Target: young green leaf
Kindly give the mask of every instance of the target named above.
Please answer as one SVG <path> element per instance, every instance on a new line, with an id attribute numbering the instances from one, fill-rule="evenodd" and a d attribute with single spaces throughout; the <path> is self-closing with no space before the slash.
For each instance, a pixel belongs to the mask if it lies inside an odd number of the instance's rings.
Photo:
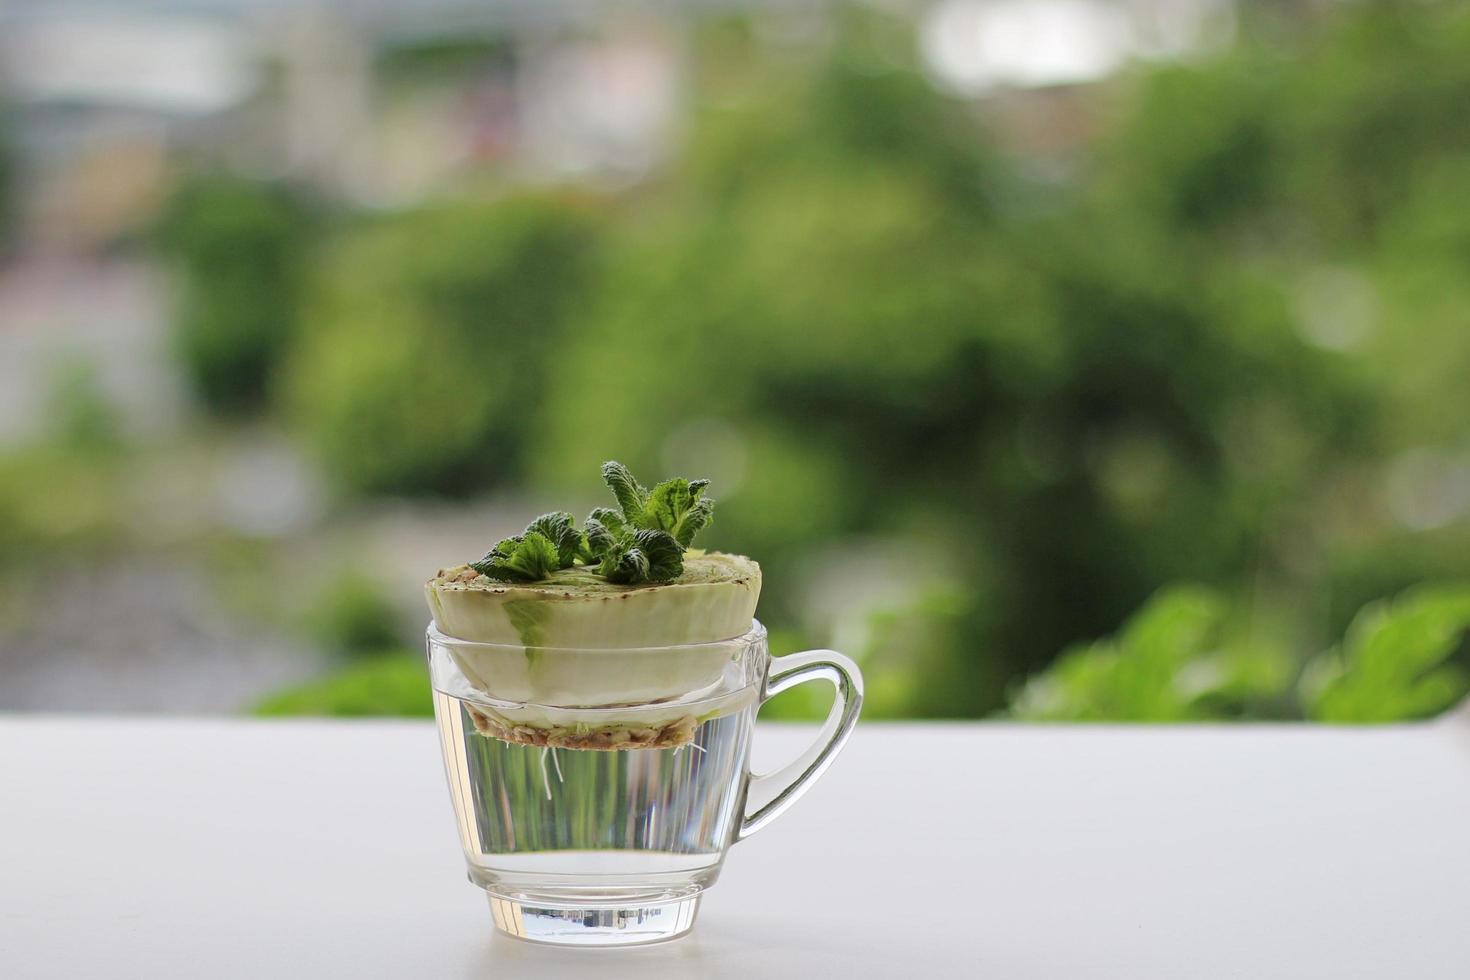
<path id="1" fill-rule="evenodd" d="M 704 495 L 710 481 L 675 478 L 661 482 L 650 491 L 637 482 L 626 466 L 610 460 L 603 468 L 604 479 L 613 490 L 621 509 L 621 517 L 630 529 L 660 530 L 668 533 L 683 547 L 689 547 L 698 532 L 712 523 L 714 501 Z M 616 535 L 621 535 L 621 530 L 595 510 L 592 516 Z"/>
<path id="2" fill-rule="evenodd" d="M 510 555 L 521 541 L 522 535 L 516 535 L 502 539 L 494 545 L 486 555 L 478 561 L 469 563 L 483 574 L 488 574 L 486 569 L 490 567 L 492 562 L 499 560 L 503 560 Z"/>
<path id="3" fill-rule="evenodd" d="M 632 545 L 630 540 L 624 540 L 617 543 L 605 553 L 598 572 L 610 582 L 617 584 L 636 584 L 648 581 L 650 565 L 647 555 L 640 549 Z"/>
<path id="4" fill-rule="evenodd" d="M 615 535 L 621 535 L 625 531 L 626 521 L 620 512 L 611 508 L 599 507 L 594 509 L 589 513 L 588 521 L 597 521 Z"/>
<path id="5" fill-rule="evenodd" d="M 625 518 L 628 523 L 637 525 L 647 506 L 648 498 L 648 491 L 638 483 L 626 466 L 616 461 L 608 461 L 603 464 L 602 471 L 603 478 L 614 494 Z"/>
<path id="6" fill-rule="evenodd" d="M 575 528 L 572 515 L 564 512 L 552 512 L 539 517 L 528 526 L 525 533 L 540 533 L 555 545 L 558 553 L 558 568 L 567 568 L 572 566 L 574 562 L 583 552 L 584 541 L 582 532 Z"/>
<path id="7" fill-rule="evenodd" d="M 697 533 L 710 525 L 713 520 L 713 498 L 700 498 L 678 518 L 672 531 L 673 536 L 684 546 L 688 547 Z"/>
<path id="8" fill-rule="evenodd" d="M 603 522 L 595 516 L 589 516 L 584 523 L 586 549 L 582 559 L 589 564 L 601 560 L 604 555 L 616 545 L 623 526 L 620 519 L 616 526 L 616 530 Z"/>
<path id="9" fill-rule="evenodd" d="M 560 567 L 560 559 L 557 547 L 548 537 L 537 531 L 529 532 L 502 540 L 479 561 L 471 563 L 471 567 L 490 578 L 505 581 L 534 581 L 543 579 Z"/>
<path id="10" fill-rule="evenodd" d="M 610 508 L 594 508 L 584 522 L 584 528 L 587 544 L 584 560 L 589 564 L 600 559 L 615 543 L 621 537 L 632 533 L 620 513 Z"/>
<path id="11" fill-rule="evenodd" d="M 679 477 L 659 483 L 651 492 L 642 526 L 667 531 L 683 546 L 688 547 L 696 533 L 712 522 L 713 500 L 702 497 L 708 480 L 689 481 Z"/>
<path id="12" fill-rule="evenodd" d="M 684 549 L 669 533 L 653 530 L 641 530 L 634 535 L 636 546 L 648 556 L 649 564 L 648 579 L 654 582 L 669 582 L 679 577 L 683 570 Z"/>
<path id="13" fill-rule="evenodd" d="M 598 572 L 614 584 L 640 584 L 648 582 L 668 582 L 677 578 L 683 571 L 683 549 L 672 535 L 660 530 L 644 529 L 619 538 L 605 554 Z"/>

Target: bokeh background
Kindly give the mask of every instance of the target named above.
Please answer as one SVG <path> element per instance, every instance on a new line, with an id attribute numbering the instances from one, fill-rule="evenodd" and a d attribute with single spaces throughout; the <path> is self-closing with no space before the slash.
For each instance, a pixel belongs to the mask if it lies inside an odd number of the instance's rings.
<path id="1" fill-rule="evenodd" d="M 0 28 L 0 710 L 426 714 L 420 583 L 551 508 L 582 512 L 602 500 L 597 465 L 618 457 L 649 482 L 671 475 L 710 477 L 720 506 L 705 544 L 755 555 L 767 569 L 762 608 L 779 652 L 832 644 L 862 661 L 872 718 L 1391 720 L 1431 716 L 1464 698 L 1470 679 L 1470 9 L 1459 3 L 1029 0 L 838 3 L 581 4 L 546 0 L 113 0 L 5 0 Z M 822 709 L 792 693 L 772 713 L 797 718 Z"/>

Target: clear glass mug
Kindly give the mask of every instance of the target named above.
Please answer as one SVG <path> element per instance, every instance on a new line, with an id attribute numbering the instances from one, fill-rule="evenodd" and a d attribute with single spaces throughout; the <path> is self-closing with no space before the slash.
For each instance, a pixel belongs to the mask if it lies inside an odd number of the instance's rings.
<path id="1" fill-rule="evenodd" d="M 512 936 L 538 942 L 587 946 L 640 944 L 675 938 L 691 929 L 702 891 L 714 883 L 730 845 L 759 831 L 794 802 L 829 765 L 856 724 L 862 700 L 862 677 L 853 662 L 835 651 L 819 650 L 771 658 L 765 629 L 757 622 L 748 633 L 733 640 L 662 648 L 582 650 L 529 648 L 462 641 L 428 628 L 427 647 L 440 740 L 470 880 L 487 891 L 496 927 Z M 820 736 L 800 757 L 774 773 L 755 775 L 747 767 L 753 724 L 762 702 L 811 679 L 832 683 L 837 694 Z M 588 676 L 596 676 L 601 705 L 566 704 L 585 697 Z"/>

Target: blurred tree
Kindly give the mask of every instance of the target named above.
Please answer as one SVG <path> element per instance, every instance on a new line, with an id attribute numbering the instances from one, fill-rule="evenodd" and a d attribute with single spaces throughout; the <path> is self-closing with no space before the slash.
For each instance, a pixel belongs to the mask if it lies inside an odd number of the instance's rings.
<path id="1" fill-rule="evenodd" d="M 95 363 L 77 353 L 60 359 L 55 366 L 45 414 L 51 438 L 59 446 L 83 453 L 108 450 L 117 446 L 121 435 L 114 407 L 103 389 Z"/>
<path id="2" fill-rule="evenodd" d="M 1298 714 L 1283 648 L 1322 649 L 1364 602 L 1428 578 L 1470 575 L 1466 374 L 1470 372 L 1470 211 L 1470 9 L 1458 4 L 1371 2 L 1278 14 L 1253 4 L 1231 50 L 1170 65 L 1141 65 L 1095 95 L 1108 106 L 1098 139 L 1050 168 L 1011 159 L 986 131 L 983 106 L 937 95 L 911 60 L 907 26 L 868 11 L 837 13 L 837 30 L 794 57 L 744 22 L 722 22 L 698 41 L 689 145 L 591 234 L 559 204 L 510 202 L 454 214 L 438 208 L 353 229 L 334 260 L 291 374 L 295 411 L 338 479 L 357 490 L 473 489 L 524 476 L 569 490 L 609 456 L 651 473 L 691 469 L 715 478 L 720 503 L 710 543 L 759 556 L 769 575 L 761 613 L 774 627 L 811 632 L 800 582 L 846 574 L 843 541 L 876 533 L 942 556 L 944 588 L 908 591 L 872 624 L 872 703 L 882 714 L 964 718 L 990 712 L 1064 650 L 1071 650 L 1019 709 L 1055 717 L 1232 717 Z M 1271 643 L 1211 642 L 1210 617 L 1243 607 L 1278 631 Z M 1420 692 L 1407 680 L 1393 710 L 1421 710 Z M 1202 586 L 1159 593 L 1174 580 Z"/>
<path id="3" fill-rule="evenodd" d="M 386 86 L 411 85 L 476 78 L 495 71 L 508 71 L 515 63 L 516 48 L 509 37 L 486 37 L 465 34 L 451 37 L 404 38 L 378 53 L 375 66 L 377 79 Z"/>
<path id="4" fill-rule="evenodd" d="M 217 172 L 196 173 L 180 182 L 163 209 L 157 239 L 177 270 L 174 342 L 189 381 L 206 407 L 216 413 L 236 413 L 260 408 L 265 402 L 275 369 L 295 334 L 313 224 L 311 211 L 294 192 L 281 185 Z"/>
<path id="5" fill-rule="evenodd" d="M 1307 39 L 1287 81 L 1285 104 L 1278 113 L 1286 146 L 1279 179 L 1283 195 L 1311 223 L 1319 248 L 1332 251 L 1373 245 L 1385 221 L 1392 219 L 1433 168 L 1446 158 L 1462 160 L 1470 150 L 1470 121 L 1463 109 L 1470 97 L 1470 10 L 1460 3 L 1430 2 L 1411 4 L 1374 0 L 1331 19 L 1326 28 Z"/>
<path id="6" fill-rule="evenodd" d="M 312 602 L 306 613 L 307 632 L 322 648 L 335 654 L 343 654 L 359 658 L 375 656 L 398 647 L 403 639 L 398 616 L 378 586 L 358 573 L 344 571 L 334 575 Z M 342 568 L 352 567 L 343 562 Z"/>
<path id="7" fill-rule="evenodd" d="M 1315 508 L 1312 532 L 1292 534 L 1294 555 L 1276 558 L 1305 570 L 1292 589 L 1302 599 L 1326 596 L 1331 611 L 1324 633 L 1335 636 L 1364 602 L 1431 577 L 1465 575 L 1462 555 L 1470 554 L 1469 499 L 1457 504 L 1450 474 L 1464 457 L 1470 400 L 1454 396 L 1470 368 L 1470 322 L 1464 314 L 1470 270 L 1465 201 L 1470 192 L 1470 120 L 1462 110 L 1470 96 L 1470 10 L 1464 4 L 1371 2 L 1321 10 L 1312 28 L 1283 39 L 1263 33 L 1249 40 L 1234 56 L 1270 84 L 1274 93 L 1254 110 L 1258 129 L 1269 131 L 1265 206 L 1249 211 L 1233 236 L 1208 239 L 1217 259 L 1226 254 L 1276 281 L 1291 301 L 1291 326 L 1371 396 L 1371 411 L 1359 414 L 1360 463 L 1337 463 L 1336 491 Z"/>
<path id="8" fill-rule="evenodd" d="M 1351 376 L 1293 331 L 1286 292 L 1243 261 L 1221 261 L 1217 250 L 1182 247 L 1170 228 L 1218 222 L 1261 195 L 1254 104 L 1225 80 L 1187 98 L 1142 99 L 1140 113 L 1210 116 L 1214 129 L 1182 137 L 1149 116 L 1177 145 L 1156 153 L 1169 182 L 1111 176 L 1104 153 L 1091 179 L 1050 193 L 1043 207 L 996 209 L 993 199 L 1026 200 L 966 109 L 935 93 L 912 68 L 874 55 L 870 21 L 856 18 L 820 68 L 744 73 L 731 69 L 740 47 L 722 36 L 718 75 L 682 167 L 647 205 L 651 216 L 616 239 L 607 286 L 555 379 L 543 473 L 568 484 L 609 452 L 648 467 L 660 454 L 676 417 L 709 416 L 732 424 L 746 439 L 745 483 L 723 500 L 714 533 L 721 546 L 758 553 L 776 581 L 792 576 L 810 546 L 843 531 L 914 531 L 937 525 L 966 548 L 953 574 L 977 596 L 961 619 L 947 626 L 946 671 L 968 694 L 924 712 L 974 714 L 1000 707 L 1010 680 L 1042 666 L 1067 644 L 1111 630 L 1161 584 L 1185 575 L 1228 586 L 1259 559 L 1263 535 L 1303 500 L 1330 490 L 1335 465 L 1361 451 L 1360 426 L 1368 407 Z M 584 397 L 608 373 L 657 379 L 610 400 Z M 762 608 L 779 622 L 793 612 L 779 592 Z M 1242 106 L 1216 113 L 1221 96 Z M 1216 176 L 1240 170 L 1227 187 Z"/>
<path id="9" fill-rule="evenodd" d="M 980 717 L 993 711 L 995 705 L 1005 699 L 1015 679 L 1003 659 L 961 655 L 984 629 L 977 626 L 978 606 L 973 593 L 943 586 L 926 592 L 900 608 L 875 611 L 870 617 L 867 643 L 860 659 L 867 691 L 864 704 L 865 716 L 879 719 Z"/>
<path id="10" fill-rule="evenodd" d="M 310 306 L 304 340 L 291 359 L 288 382 L 289 408 L 334 481 L 352 491 L 469 493 L 519 477 L 525 457 L 535 446 L 535 422 L 566 359 L 566 321 L 585 295 L 596 264 L 597 212 L 588 202 L 552 196 L 513 198 L 486 205 L 452 204 L 371 221 L 345 235 L 328 257 L 323 278 Z"/>

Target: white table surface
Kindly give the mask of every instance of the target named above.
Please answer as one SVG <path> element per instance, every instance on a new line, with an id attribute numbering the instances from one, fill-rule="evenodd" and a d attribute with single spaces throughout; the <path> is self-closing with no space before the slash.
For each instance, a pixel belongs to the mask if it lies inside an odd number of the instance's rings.
<path id="1" fill-rule="evenodd" d="M 864 725 L 824 780 L 767 831 L 735 848 L 690 937 L 665 946 L 597 951 L 539 947 L 495 936 L 483 893 L 466 882 L 431 724 L 0 717 L 0 978 L 499 977 L 529 978 L 788 977 L 1198 978 L 1470 978 L 1470 717 L 1463 713 L 1428 725 L 1362 729 L 1269 726 L 1168 728 Z M 758 762 L 795 752 L 811 729 L 762 726 Z"/>

